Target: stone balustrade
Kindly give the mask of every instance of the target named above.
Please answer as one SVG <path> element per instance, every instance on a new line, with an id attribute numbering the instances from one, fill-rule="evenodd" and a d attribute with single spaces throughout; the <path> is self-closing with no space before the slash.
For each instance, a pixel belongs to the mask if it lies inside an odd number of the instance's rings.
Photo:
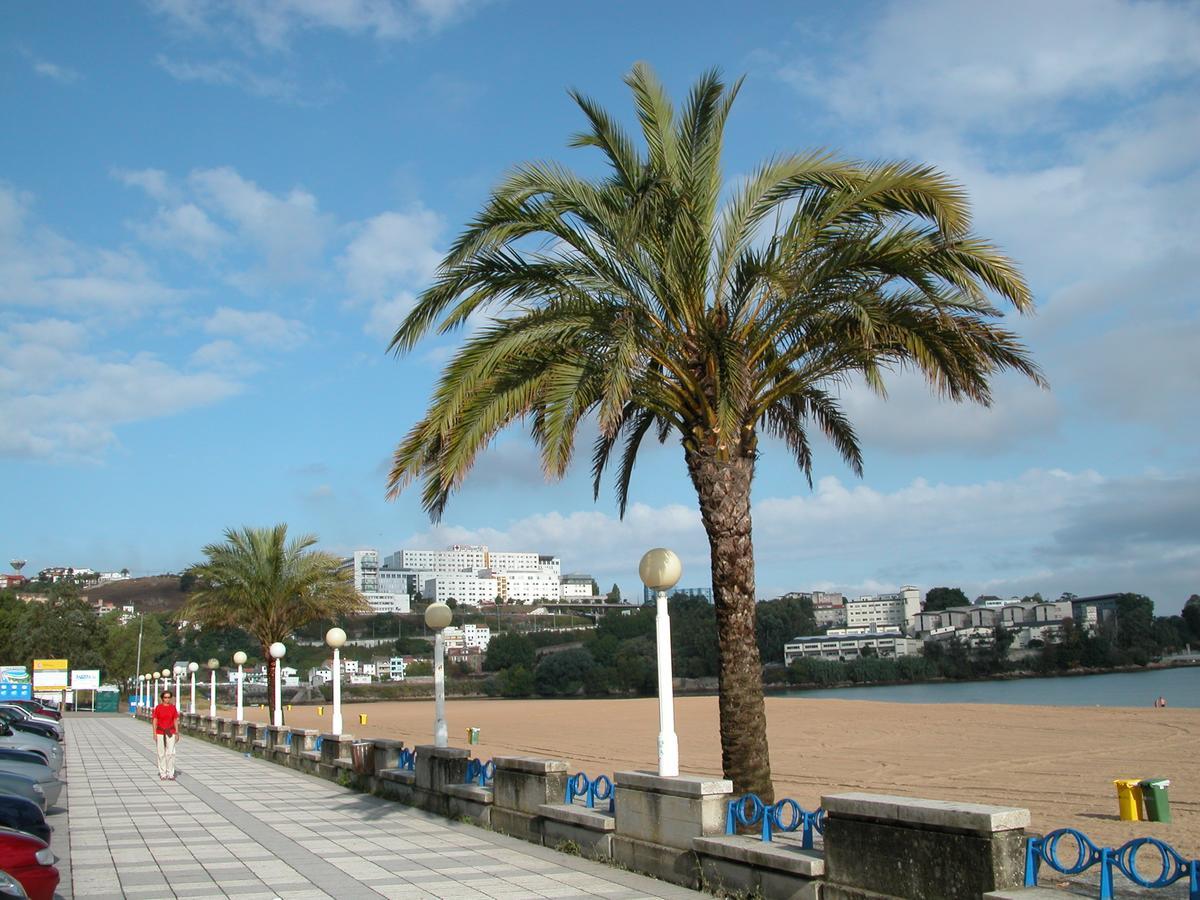
<path id="1" fill-rule="evenodd" d="M 444 816 L 466 819 L 531 842 L 604 860 L 678 884 L 721 892 L 802 900 L 876 900 L 906 898 L 961 900 L 1020 886 L 1028 810 L 858 793 L 825 796 L 825 846 L 805 850 L 793 834 L 780 834 L 767 843 L 757 835 L 727 834 L 727 815 L 733 787 L 728 780 L 692 775 L 665 777 L 635 770 L 614 773 L 612 812 L 570 801 L 566 761 L 522 756 L 495 757 L 491 783 L 467 782 L 469 749 L 420 745 L 409 752 L 399 740 L 356 741 L 354 737 L 183 713 L 180 727 L 188 733 L 280 764 Z"/>

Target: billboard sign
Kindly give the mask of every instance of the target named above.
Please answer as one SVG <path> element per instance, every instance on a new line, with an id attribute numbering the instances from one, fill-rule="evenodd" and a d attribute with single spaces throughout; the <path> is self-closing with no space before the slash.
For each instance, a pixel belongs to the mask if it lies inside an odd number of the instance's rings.
<path id="1" fill-rule="evenodd" d="M 34 659 L 33 664 L 33 688 L 45 690 L 64 690 L 68 688 L 68 659 Z"/>
<path id="2" fill-rule="evenodd" d="M 100 686 L 100 670 L 71 670 L 71 690 L 97 690 Z"/>
<path id="3" fill-rule="evenodd" d="M 0 702 L 7 700 L 32 699 L 32 686 L 29 674 L 25 666 L 19 666 L 6 665 L 0 667 Z"/>

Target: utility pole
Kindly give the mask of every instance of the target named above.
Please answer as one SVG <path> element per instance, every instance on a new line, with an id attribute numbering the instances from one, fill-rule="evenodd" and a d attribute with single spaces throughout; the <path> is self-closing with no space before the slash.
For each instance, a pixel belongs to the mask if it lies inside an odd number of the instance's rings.
<path id="1" fill-rule="evenodd" d="M 139 613 L 139 634 L 137 648 L 136 674 L 141 672 L 141 656 L 143 639 L 144 625 L 144 615 Z"/>

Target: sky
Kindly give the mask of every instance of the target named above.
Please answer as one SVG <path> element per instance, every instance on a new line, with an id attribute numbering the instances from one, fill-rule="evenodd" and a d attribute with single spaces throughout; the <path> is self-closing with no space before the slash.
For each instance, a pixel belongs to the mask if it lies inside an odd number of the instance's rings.
<path id="1" fill-rule="evenodd" d="M 412 492 L 386 501 L 385 477 L 393 447 L 420 416 L 439 369 L 462 335 L 429 339 L 404 359 L 386 354 L 389 338 L 451 242 L 509 168 L 527 159 L 556 159 L 592 176 L 602 171 L 595 153 L 566 146 L 583 119 L 566 92 L 577 87 L 632 125 L 632 102 L 621 79 L 639 59 L 650 63 L 677 98 L 710 66 L 746 80 L 727 129 L 724 171 L 732 181 L 772 154 L 824 147 L 851 159 L 913 159 L 936 165 L 967 188 L 977 232 L 999 243 L 1021 266 L 1037 295 L 1037 315 L 1010 320 L 1047 374 L 1051 389 L 1001 377 L 992 409 L 939 402 L 914 378 L 893 378 L 886 401 L 851 387 L 842 397 L 864 441 L 865 473 L 861 480 L 818 443 L 812 489 L 777 446 L 765 446 L 753 492 L 758 595 L 822 588 L 858 595 L 909 584 L 962 586 L 969 596 L 1139 591 L 1169 614 L 1200 588 L 1200 322 L 1194 273 L 1200 260 L 1200 5 L 1185 2 L 916 0 L 833 4 L 665 2 L 560 3 L 513 0 L 98 0 L 92 3 L 9 3 L 0 8 L 0 239 L 0 558 L 148 574 L 183 570 L 228 528 L 284 522 L 329 550 L 431 548 L 461 541 L 559 555 L 564 572 L 585 572 L 638 597 L 637 561 L 650 546 L 671 546 L 684 560 L 683 586 L 709 586 L 707 547 L 678 443 L 651 446 L 634 474 L 630 509 L 621 521 L 609 483 L 593 501 L 586 453 L 561 482 L 546 483 L 528 437 L 518 429 L 497 439 L 435 527 Z"/>

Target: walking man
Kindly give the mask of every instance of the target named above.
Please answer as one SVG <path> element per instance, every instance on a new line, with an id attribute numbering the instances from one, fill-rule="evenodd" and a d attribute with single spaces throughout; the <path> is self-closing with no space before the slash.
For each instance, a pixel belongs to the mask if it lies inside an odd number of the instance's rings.
<path id="1" fill-rule="evenodd" d="M 173 701 L 173 693 L 167 689 L 160 694 L 160 702 L 154 709 L 152 714 L 160 780 L 175 780 L 175 748 L 179 733 L 178 728 L 179 712 Z"/>

